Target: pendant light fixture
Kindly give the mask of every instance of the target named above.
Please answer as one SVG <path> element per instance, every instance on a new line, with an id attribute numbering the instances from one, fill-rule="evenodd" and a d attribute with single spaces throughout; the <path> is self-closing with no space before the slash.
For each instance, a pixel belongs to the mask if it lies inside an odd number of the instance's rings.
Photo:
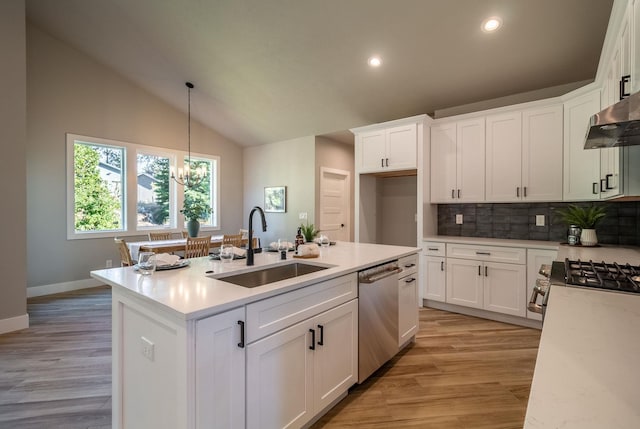
<path id="1" fill-rule="evenodd" d="M 184 168 L 178 168 L 178 172 L 177 177 L 172 168 L 170 176 L 177 184 L 190 188 L 196 186 L 202 182 L 205 176 L 205 172 L 200 167 L 192 171 L 191 168 L 191 116 L 190 112 L 191 102 L 191 90 L 195 86 L 190 82 L 186 82 L 185 84 L 188 89 L 188 153 L 187 162 Z"/>

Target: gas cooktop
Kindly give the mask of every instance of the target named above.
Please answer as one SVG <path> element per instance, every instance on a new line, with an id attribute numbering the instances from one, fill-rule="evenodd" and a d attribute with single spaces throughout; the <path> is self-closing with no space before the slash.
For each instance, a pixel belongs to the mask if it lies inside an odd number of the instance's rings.
<path id="1" fill-rule="evenodd" d="M 595 288 L 628 293 L 640 293 L 640 266 L 634 266 L 625 264 L 585 261 L 578 260 L 574 261 L 567 259 L 564 261 L 566 285 L 570 285 Z"/>

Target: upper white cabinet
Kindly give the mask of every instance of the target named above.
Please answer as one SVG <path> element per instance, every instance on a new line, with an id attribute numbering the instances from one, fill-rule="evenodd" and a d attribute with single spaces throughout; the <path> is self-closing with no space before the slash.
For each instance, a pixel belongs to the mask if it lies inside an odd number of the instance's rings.
<path id="1" fill-rule="evenodd" d="M 596 90 L 564 102 L 564 187 L 563 195 L 565 200 L 570 201 L 589 200 L 600 199 L 600 151 L 596 149 L 592 150 L 584 150 L 585 138 L 590 117 L 600 110 L 600 91 Z"/>
<path id="2" fill-rule="evenodd" d="M 484 201 L 484 176 L 485 136 L 485 121 L 483 117 L 436 125 L 431 127 L 431 203 L 478 202 Z"/>
<path id="3" fill-rule="evenodd" d="M 630 41 L 631 63 L 631 94 L 640 91 L 640 0 L 633 0 L 630 9 L 630 35 L 631 33 Z"/>
<path id="4" fill-rule="evenodd" d="M 497 202 L 540 201 L 557 201 L 562 199 L 562 189 L 557 185 L 562 181 L 563 106 L 557 105 L 533 108 L 487 116 L 486 121 L 486 201 Z"/>
<path id="5" fill-rule="evenodd" d="M 358 173 L 380 172 L 415 169 L 417 168 L 417 126 L 415 122 L 414 123 L 360 133 L 356 133 L 355 145 L 356 149 L 356 169 Z"/>

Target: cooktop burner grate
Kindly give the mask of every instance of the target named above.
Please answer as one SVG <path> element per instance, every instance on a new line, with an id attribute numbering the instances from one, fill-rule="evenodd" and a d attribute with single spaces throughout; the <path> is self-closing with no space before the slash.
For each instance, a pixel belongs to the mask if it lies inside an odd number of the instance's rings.
<path id="1" fill-rule="evenodd" d="M 565 267 L 566 283 L 572 285 L 597 288 L 630 293 L 640 293 L 640 267 L 627 264 L 610 263 L 587 261 L 572 261 L 566 258 Z"/>

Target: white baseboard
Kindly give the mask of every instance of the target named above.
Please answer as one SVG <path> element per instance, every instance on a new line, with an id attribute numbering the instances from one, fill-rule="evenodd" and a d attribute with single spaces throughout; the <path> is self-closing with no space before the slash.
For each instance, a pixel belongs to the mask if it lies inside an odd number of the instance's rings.
<path id="1" fill-rule="evenodd" d="M 95 287 L 103 285 L 104 283 L 92 278 L 86 279 L 39 286 L 29 287 L 27 289 L 27 298 L 42 296 L 59 293 Z"/>
<path id="2" fill-rule="evenodd" d="M 22 315 L 6 319 L 0 319 L 0 334 L 2 334 L 19 330 L 26 329 L 29 327 L 29 318 L 28 314 Z"/>

